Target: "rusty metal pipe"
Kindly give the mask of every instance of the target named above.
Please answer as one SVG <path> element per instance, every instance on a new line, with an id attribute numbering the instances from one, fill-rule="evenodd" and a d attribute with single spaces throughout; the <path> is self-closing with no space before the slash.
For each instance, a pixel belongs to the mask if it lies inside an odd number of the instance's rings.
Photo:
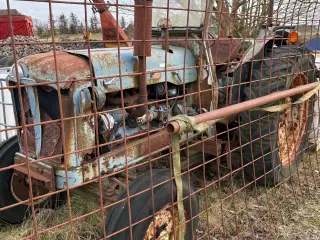
<path id="1" fill-rule="evenodd" d="M 134 42 L 134 56 L 138 56 L 139 72 L 140 73 L 139 78 L 139 103 L 144 105 L 136 108 L 131 114 L 135 117 L 140 117 L 147 114 L 148 109 L 147 102 L 147 98 L 148 94 L 147 92 L 146 69 L 146 57 L 151 55 L 151 41 L 152 35 L 152 0 L 135 0 L 134 23 L 134 40 L 142 40 L 139 42 Z"/>
<path id="2" fill-rule="evenodd" d="M 273 24 L 273 18 L 274 4 L 274 0 L 269 0 L 268 13 L 268 15 L 267 26 L 271 27 Z"/>
<path id="3" fill-rule="evenodd" d="M 281 91 L 265 96 L 250 100 L 240 103 L 232 105 L 212 111 L 194 116 L 195 120 L 196 120 L 196 124 L 228 117 L 232 115 L 237 114 L 244 111 L 267 104 L 289 97 L 309 91 L 313 89 L 320 84 L 316 82 L 317 83 L 312 83 L 300 86 L 287 90 Z M 173 121 L 167 124 L 167 131 L 170 133 L 178 133 L 180 128 L 178 121 Z"/>
<path id="4" fill-rule="evenodd" d="M 135 113 L 135 117 L 139 117 L 142 116 L 147 113 L 148 110 L 147 101 L 148 92 L 147 94 L 147 88 L 146 73 L 145 75 L 146 69 L 146 58 L 145 56 L 141 57 L 139 55 L 139 72 L 143 72 L 141 73 L 143 74 L 139 75 L 139 103 L 141 104 L 145 104 L 145 105 L 138 107 Z"/>
<path id="5" fill-rule="evenodd" d="M 138 40 L 140 41 L 134 43 L 134 56 L 140 56 L 138 57 L 147 56 L 151 56 L 151 49 L 152 29 L 152 0 L 135 0 L 134 15 L 134 40 Z"/>

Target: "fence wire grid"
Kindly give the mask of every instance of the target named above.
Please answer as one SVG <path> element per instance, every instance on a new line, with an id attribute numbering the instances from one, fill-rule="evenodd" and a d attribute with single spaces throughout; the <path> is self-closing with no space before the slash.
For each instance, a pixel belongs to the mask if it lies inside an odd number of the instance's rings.
<path id="1" fill-rule="evenodd" d="M 3 0 L 0 7 L 6 10 L 1 18 L 0 47 L 0 141 L 0 236 L 4 239 L 179 239 L 293 239 L 296 235 L 283 232 L 282 226 L 295 216 L 296 211 L 308 205 L 309 201 L 319 197 L 319 106 L 318 95 L 320 39 L 319 35 L 320 7 L 318 1 L 282 0 L 205 0 L 173 1 L 145 0 L 87 1 L 39 0 L 17 1 Z M 24 36 L 17 36 L 16 15 L 29 15 L 27 9 L 33 9 L 33 31 Z M 318 239 L 320 232 L 305 225 L 303 239 Z M 71 12 L 76 13 L 81 21 L 68 23 L 61 15 L 67 16 Z M 40 25 L 38 17 L 44 18 Z"/>

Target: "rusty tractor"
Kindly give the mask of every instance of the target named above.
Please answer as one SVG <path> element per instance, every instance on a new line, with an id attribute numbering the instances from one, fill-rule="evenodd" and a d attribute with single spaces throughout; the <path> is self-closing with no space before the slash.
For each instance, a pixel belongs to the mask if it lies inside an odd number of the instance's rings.
<path id="1" fill-rule="evenodd" d="M 173 203 L 179 188 L 184 196 L 184 217 L 189 227 L 185 227 L 185 239 L 190 239 L 198 221 L 199 205 L 195 189 L 184 174 L 179 187 L 168 180 L 178 176 L 171 171 L 170 139 L 171 133 L 178 137 L 178 145 L 182 147 L 189 143 L 188 150 L 181 150 L 181 171 L 201 163 L 205 159 L 219 158 L 219 163 L 230 169 L 243 169 L 247 179 L 266 185 L 276 184 L 289 177 L 291 173 L 297 170 L 303 159 L 301 152 L 305 147 L 307 134 L 310 128 L 312 105 L 307 101 L 296 102 L 301 94 L 309 90 L 315 80 L 314 73 L 314 58 L 295 41 L 296 34 L 282 33 L 293 30 L 286 27 L 273 26 L 272 21 L 265 25 L 256 39 L 246 39 L 217 36 L 210 28 L 210 14 L 205 14 L 202 25 L 187 28 L 171 26 L 169 19 L 162 19 L 156 28 L 152 28 L 152 1 L 135 0 L 134 42 L 132 47 L 121 47 L 73 51 L 57 51 L 33 55 L 20 59 L 12 66 L 7 78 L 12 92 L 18 135 L 2 143 L 0 150 L 0 167 L 8 169 L 0 171 L 0 208 L 19 203 L 0 212 L 0 218 L 11 223 L 21 222 L 33 203 L 35 208 L 46 206 L 54 207 L 58 201 L 65 201 L 66 191 L 108 176 L 104 179 L 123 177 L 129 180 L 131 167 L 148 163 L 149 171 L 144 171 L 129 185 L 125 184 L 123 193 L 112 200 L 122 200 L 109 211 L 106 230 L 111 239 L 129 239 L 131 233 L 134 239 L 157 239 L 171 232 L 180 223 L 172 216 L 180 211 Z M 152 169 L 153 159 L 164 158 L 169 168 Z M 208 124 L 200 132 L 197 126 L 202 123 Z"/>

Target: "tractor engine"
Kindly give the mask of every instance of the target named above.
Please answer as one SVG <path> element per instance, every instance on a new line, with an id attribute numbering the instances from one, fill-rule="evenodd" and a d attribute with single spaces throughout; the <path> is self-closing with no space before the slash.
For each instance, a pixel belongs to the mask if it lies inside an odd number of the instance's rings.
<path id="1" fill-rule="evenodd" d="M 196 99 L 198 70 L 191 67 L 196 65 L 196 59 L 190 50 L 175 46 L 170 46 L 170 51 L 165 51 L 159 46 L 153 46 L 151 57 L 147 57 L 146 71 L 145 75 L 147 91 L 147 112 L 141 111 L 139 84 L 139 64 L 139 58 L 133 55 L 133 47 L 121 48 L 119 56 L 117 49 L 96 49 L 91 51 L 89 56 L 86 50 L 63 52 L 56 52 L 56 62 L 53 52 L 34 55 L 19 60 L 18 64 L 23 102 L 21 107 L 19 100 L 19 93 L 16 88 L 13 95 L 15 100 L 17 122 L 22 126 L 22 110 L 25 117 L 25 124 L 35 126 L 29 126 L 20 132 L 20 141 L 21 151 L 24 155 L 28 152 L 28 156 L 34 158 L 49 157 L 51 163 L 60 164 L 65 160 L 71 166 L 77 167 L 84 162 L 92 162 L 97 158 L 98 154 L 96 146 L 99 140 L 99 154 L 107 153 L 123 145 L 125 137 L 129 143 L 147 136 L 147 132 L 156 132 L 164 127 L 167 121 L 174 116 L 180 114 L 194 115 L 200 112 Z M 11 85 L 18 84 L 14 66 L 9 79 Z M 63 155 L 63 133 L 65 137 L 65 149 L 68 153 Z M 28 151 L 23 147 L 26 138 L 28 143 Z M 190 93 L 187 98 L 182 95 Z M 79 151 L 73 154 L 68 152 Z"/>

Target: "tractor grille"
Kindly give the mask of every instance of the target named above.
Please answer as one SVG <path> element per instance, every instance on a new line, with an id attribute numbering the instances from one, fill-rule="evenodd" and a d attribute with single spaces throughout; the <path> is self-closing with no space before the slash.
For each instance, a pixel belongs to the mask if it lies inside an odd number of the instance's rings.
<path id="1" fill-rule="evenodd" d="M 41 102 L 43 94 L 42 90 L 38 91 L 40 113 L 41 125 L 41 147 L 40 156 L 41 158 L 54 156 L 62 154 L 61 124 L 56 122 L 49 122 L 53 120 L 53 118 L 49 116 L 49 111 Z M 25 128 L 27 139 L 27 144 L 25 144 L 25 139 L 22 133 L 20 139 L 20 144 L 22 153 L 26 154 L 28 152 L 28 156 L 33 157 L 36 155 L 36 140 L 34 127 L 30 126 Z M 31 112 L 31 108 L 29 98 L 25 91 L 23 97 L 23 103 L 24 113 L 26 124 L 34 124 Z M 62 161 L 62 157 L 56 157 L 49 160 L 47 160 L 52 162 L 61 163 Z M 27 146 L 27 151 L 26 150 L 25 146 Z M 50 113 L 51 111 L 54 109 L 50 109 Z"/>

